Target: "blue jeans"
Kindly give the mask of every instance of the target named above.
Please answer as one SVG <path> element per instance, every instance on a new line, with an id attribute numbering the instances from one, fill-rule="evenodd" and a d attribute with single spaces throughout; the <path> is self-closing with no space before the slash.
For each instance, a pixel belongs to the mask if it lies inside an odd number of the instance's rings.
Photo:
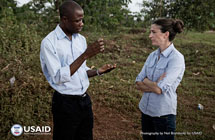
<path id="1" fill-rule="evenodd" d="M 152 117 L 142 113 L 142 121 L 141 119 L 142 127 L 142 132 L 143 140 L 174 140 L 174 134 L 176 126 L 176 116 L 171 114 L 159 117 Z"/>

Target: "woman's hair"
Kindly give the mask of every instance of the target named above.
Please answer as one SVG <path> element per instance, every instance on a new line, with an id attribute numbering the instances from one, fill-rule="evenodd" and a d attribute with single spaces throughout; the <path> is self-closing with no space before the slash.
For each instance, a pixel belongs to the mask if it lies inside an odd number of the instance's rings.
<path id="1" fill-rule="evenodd" d="M 179 33 L 183 32 L 184 25 L 183 21 L 182 21 L 178 19 L 175 20 L 170 18 L 161 18 L 156 20 L 151 24 L 155 24 L 161 26 L 161 29 L 160 29 L 162 33 L 164 33 L 168 31 L 169 33 L 169 41 L 175 40 L 174 39 L 177 33 Z"/>

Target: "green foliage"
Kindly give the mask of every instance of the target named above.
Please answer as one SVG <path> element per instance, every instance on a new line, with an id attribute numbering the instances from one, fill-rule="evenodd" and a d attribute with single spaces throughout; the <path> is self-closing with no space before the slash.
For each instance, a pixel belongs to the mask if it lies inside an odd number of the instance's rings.
<path id="1" fill-rule="evenodd" d="M 215 135 L 212 126 L 215 120 L 214 117 L 215 114 L 213 104 L 215 97 L 214 89 L 215 85 L 215 62 L 213 61 L 215 58 L 215 46 L 213 38 L 215 37 L 215 33 L 207 33 L 188 32 L 187 34 L 183 33 L 176 37 L 175 42 L 175 47 L 184 55 L 186 66 L 185 74 L 182 81 L 177 90 L 178 100 L 178 107 L 176 132 L 190 132 L 190 135 L 177 135 L 176 140 L 198 140 L 202 139 L 213 140 Z M 109 63 L 117 63 L 117 68 L 112 72 L 101 77 L 96 77 L 91 80 L 91 86 L 89 90 L 94 100 L 94 103 L 101 104 L 101 106 L 107 106 L 108 108 L 115 109 L 122 114 L 127 114 L 134 123 L 130 124 L 140 126 L 140 115 L 138 105 L 141 97 L 141 93 L 135 89 L 134 81 L 137 75 L 140 71 L 148 55 L 158 47 L 151 46 L 151 42 L 148 37 L 148 33 L 144 34 L 137 34 L 133 35 L 123 32 L 120 34 L 110 34 L 105 36 L 106 44 L 106 49 L 104 53 L 97 56 L 88 61 L 88 65 L 97 67 L 101 66 L 104 62 Z M 198 103 L 202 103 L 205 108 L 202 111 L 197 108 Z M 92 37 L 96 34 L 88 32 L 87 36 Z M 202 132 L 201 135 L 192 134 L 192 132 Z M 135 140 L 138 138 L 129 137 L 128 139 Z M 140 131 L 142 128 L 136 128 Z M 133 133 L 137 135 L 138 137 L 138 133 Z"/>
<path id="2" fill-rule="evenodd" d="M 1 92 L 0 101 L 1 106 L 0 115 L 0 126 L 1 124 L 0 135 L 1 138 L 7 140 L 17 138 L 10 134 L 10 129 L 13 124 L 18 123 L 22 125 L 49 125 L 51 121 L 51 93 L 53 92 L 46 81 L 41 71 L 39 59 L 39 50 L 42 37 L 35 27 L 24 24 L 15 24 L 11 22 L 6 26 L 3 24 L 0 25 L 0 37 L 2 38 L 0 48 L 0 94 Z M 124 32 L 113 34 L 108 34 L 92 32 L 83 32 L 89 43 L 95 40 L 96 37 L 103 36 L 105 40 L 105 52 L 94 57 L 87 61 L 89 67 L 93 66 L 97 67 L 101 66 L 105 63 L 117 63 L 117 69 L 103 76 L 90 79 L 91 83 L 89 91 L 93 100 L 93 104 L 96 104 L 117 110 L 117 113 L 125 115 L 131 120 L 130 125 L 135 126 L 134 131 L 130 130 L 126 133 L 127 139 L 135 140 L 139 138 L 140 124 L 140 116 L 138 108 L 138 103 L 141 97 L 141 93 L 135 89 L 134 82 L 137 75 L 140 71 L 149 53 L 157 48 L 152 46 L 147 34 L 129 34 L 124 28 Z M 214 108 L 212 103 L 215 98 L 214 91 L 215 83 L 214 79 L 215 75 L 214 69 L 215 65 L 214 60 L 215 47 L 213 38 L 215 37 L 215 33 L 203 33 L 190 32 L 187 34 L 181 34 L 176 38 L 175 46 L 184 54 L 186 61 L 186 71 L 182 82 L 178 89 L 178 99 L 177 132 L 197 132 L 201 131 L 203 135 L 190 135 L 176 136 L 178 140 L 195 140 L 202 139 L 213 140 L 214 134 L 211 125 L 214 121 Z M 206 108 L 202 111 L 197 111 L 197 103 L 202 103 Z M 13 86 L 10 85 L 9 79 L 15 75 L 16 80 Z M 22 135 L 19 139 L 33 139 L 32 136 Z M 120 131 L 116 137 L 120 137 Z M 102 122 L 110 124 L 112 122 Z M 111 136 L 105 136 L 107 139 Z M 103 115 L 104 118 L 109 116 Z M 40 139 L 45 139 L 44 136 Z"/>
<path id="3" fill-rule="evenodd" d="M 0 65 L 0 94 L 1 92 L 0 101 L 1 106 L 0 113 L 0 135 L 1 139 L 15 139 L 15 137 L 10 134 L 10 129 L 12 125 L 17 123 L 24 125 L 41 125 L 45 123 L 49 118 L 50 110 L 50 95 L 51 90 L 45 90 L 49 88 L 46 81 L 42 75 L 40 66 L 39 57 L 40 43 L 42 38 L 38 34 L 34 25 L 28 25 L 19 22 L 15 19 L 11 20 L 12 16 L 6 16 L 0 19 Z M 12 86 L 9 81 L 14 75 L 15 79 L 15 82 Z M 21 139 L 27 139 L 28 137 L 21 136 Z"/>
<path id="4" fill-rule="evenodd" d="M 131 1 L 129 0 L 87 0 L 81 1 L 83 0 L 74 0 L 78 3 L 79 3 L 84 10 L 85 11 L 85 15 L 84 22 L 87 23 L 86 26 L 86 28 L 91 30 L 106 29 L 114 31 L 118 29 L 118 27 L 122 26 L 123 23 L 128 15 L 129 11 L 122 7 L 127 7 L 127 4 Z"/>
<path id="5" fill-rule="evenodd" d="M 103 28 L 114 31 L 124 23 L 125 25 L 125 20 L 128 15 L 129 11 L 125 8 L 130 1 L 131 0 L 92 0 L 94 1 L 88 0 L 74 0 L 84 9 L 85 15 L 84 22 L 88 24 L 86 24 L 86 29 L 95 30 Z M 24 9 L 28 9 L 29 12 L 25 12 L 28 13 L 34 13 L 34 15 L 39 15 L 35 17 L 35 19 L 39 19 L 45 23 L 44 26 L 48 25 L 46 24 L 47 22 L 51 24 L 54 23 L 55 25 L 58 20 L 59 20 L 58 15 L 58 11 L 59 5 L 64 1 L 60 0 L 33 0 L 33 1 L 27 4 L 26 7 L 22 7 L 24 12 Z M 51 6 L 47 7 L 46 8 L 45 4 L 49 4 Z M 29 18 L 30 17 L 26 17 L 28 20 Z M 34 19 L 34 18 L 30 18 L 30 19 Z"/>
<path id="6" fill-rule="evenodd" d="M 167 17 L 176 18 L 180 19 L 184 21 L 188 30 L 190 30 L 194 29 L 200 31 L 202 31 L 210 29 L 215 29 L 215 20 L 214 16 L 215 12 L 214 6 L 215 0 L 201 1 L 203 0 L 173 0 L 175 1 L 169 0 L 155 0 L 149 1 L 143 0 L 143 7 L 142 12 L 145 16 L 145 22 L 149 24 L 151 20 L 151 19 L 155 19 L 161 17 Z"/>
<path id="7" fill-rule="evenodd" d="M 16 2 L 13 0 L 1 0 L 0 3 L 0 12 L 2 15 L 6 15 L 7 14 L 3 12 L 6 12 L 3 10 L 8 9 L 15 9 L 16 7 Z"/>
<path id="8" fill-rule="evenodd" d="M 39 56 L 40 44 L 43 37 L 56 26 L 58 20 L 56 6 L 57 8 L 61 0 L 49 1 L 45 1 L 35 0 L 21 7 L 16 7 L 15 1 L 11 0 L 0 0 L 0 7 L 0 88 L 0 139 L 11 140 L 18 138 L 10 135 L 10 129 L 13 124 L 17 123 L 28 126 L 35 125 L 51 125 L 51 94 L 53 91 L 49 86 L 41 71 Z M 149 53 L 157 48 L 152 46 L 147 34 L 129 34 L 129 29 L 123 27 L 123 31 L 119 30 L 121 25 L 132 25 L 133 17 L 128 15 L 126 9 L 120 9 L 120 5 L 126 4 L 126 1 L 102 1 L 96 1 L 87 0 L 85 1 L 76 1 L 81 4 L 85 11 L 86 17 L 85 21 L 88 28 L 96 29 L 91 32 L 83 32 L 89 43 L 101 36 L 105 38 L 105 52 L 90 59 L 88 62 L 89 67 L 93 66 L 98 67 L 106 63 L 117 63 L 117 67 L 114 71 L 103 76 L 91 79 L 91 85 L 89 89 L 94 104 L 100 105 L 117 110 L 117 113 L 125 115 L 130 119 L 133 130 L 129 130 L 125 135 L 127 139 L 138 139 L 140 129 L 140 116 L 138 107 L 138 103 L 141 97 L 141 93 L 135 89 L 134 82 L 135 78 L 141 69 Z M 175 46 L 184 54 L 186 61 L 186 70 L 183 80 L 178 89 L 178 104 L 177 127 L 177 132 L 184 132 L 201 131 L 202 135 L 195 135 L 177 136 L 177 140 L 195 140 L 202 139 L 213 140 L 214 136 L 214 131 L 211 126 L 214 122 L 214 101 L 215 97 L 214 90 L 215 65 L 214 61 L 215 51 L 214 33 L 205 33 L 189 32 L 186 34 L 180 34 L 175 41 Z M 163 2 L 164 6 L 169 6 L 168 10 L 154 7 L 159 12 L 152 18 L 157 18 L 157 16 L 164 16 L 163 13 L 169 12 L 174 5 Z M 176 17 L 179 15 L 187 19 L 187 26 L 195 28 L 194 24 L 188 24 L 193 22 L 193 20 L 188 20 L 189 15 L 183 15 L 184 9 L 172 14 Z M 111 30 L 118 29 L 119 31 L 114 34 L 95 32 L 97 27 L 102 28 L 111 28 Z M 197 103 L 202 103 L 206 108 L 202 111 L 197 110 Z M 22 135 L 18 139 L 34 139 L 34 136 Z M 211 12 L 205 12 L 214 18 L 214 11 L 207 10 Z M 46 2 L 51 3 L 52 7 L 44 8 Z M 14 76 L 15 82 L 12 86 L 9 81 Z M 200 20 L 196 20 L 197 25 L 203 24 Z M 121 133 L 117 133 L 116 137 L 119 137 Z M 151 15 L 146 15 L 149 20 Z M 205 8 L 209 8 L 205 2 Z M 214 23 L 212 17 L 210 23 Z M 192 3 L 186 4 L 191 7 Z M 111 122 L 104 122 L 110 125 Z M 203 11 L 199 14 L 205 14 Z M 41 139 L 47 139 L 42 136 Z M 104 118 L 109 116 L 103 115 Z M 200 17 L 204 19 L 207 17 Z"/>
<path id="9" fill-rule="evenodd" d="M 1 0 L 0 3 L 0 19 L 5 18 L 9 19 L 10 20 L 14 20 L 15 17 L 14 12 L 13 12 L 16 7 L 16 2 L 13 0 L 8 0 L 10 1 L 6 0 Z"/>
<path id="10" fill-rule="evenodd" d="M 214 18 L 215 11 L 214 6 L 215 0 L 210 0 L 206 1 L 198 0 L 187 1 L 183 0 L 176 0 L 176 2 L 172 5 L 174 6 L 171 10 L 170 15 L 174 18 L 179 18 L 183 20 L 186 24 L 188 28 L 202 31 L 210 29 L 215 29 L 215 16 Z"/>

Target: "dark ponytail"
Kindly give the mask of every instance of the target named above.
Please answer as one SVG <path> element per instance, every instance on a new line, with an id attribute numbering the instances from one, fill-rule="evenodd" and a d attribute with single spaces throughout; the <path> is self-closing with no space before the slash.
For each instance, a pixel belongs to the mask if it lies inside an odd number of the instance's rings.
<path id="1" fill-rule="evenodd" d="M 176 33 L 180 33 L 183 32 L 184 25 L 183 21 L 182 21 L 178 19 L 177 19 L 173 22 L 175 22 L 173 26 L 173 30 L 174 29 Z"/>

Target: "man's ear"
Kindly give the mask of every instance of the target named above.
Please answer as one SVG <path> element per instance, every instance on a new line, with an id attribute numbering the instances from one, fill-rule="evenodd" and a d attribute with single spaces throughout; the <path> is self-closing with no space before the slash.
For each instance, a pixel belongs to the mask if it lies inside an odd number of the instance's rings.
<path id="1" fill-rule="evenodd" d="M 61 19 L 63 23 L 64 23 L 69 19 L 65 16 L 61 16 L 63 17 Z"/>

